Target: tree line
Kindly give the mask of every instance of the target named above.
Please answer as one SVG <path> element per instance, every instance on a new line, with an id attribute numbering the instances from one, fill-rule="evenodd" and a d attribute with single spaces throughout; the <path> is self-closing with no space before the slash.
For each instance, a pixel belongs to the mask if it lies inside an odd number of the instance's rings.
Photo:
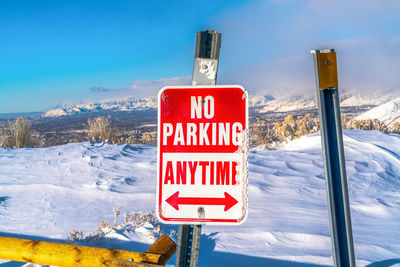
<path id="1" fill-rule="evenodd" d="M 303 116 L 291 115 L 286 116 L 283 121 L 273 122 L 269 123 L 257 116 L 250 124 L 250 134 L 249 138 L 250 142 L 250 146 L 254 146 L 263 145 L 271 149 L 275 144 L 292 140 L 308 134 L 314 133 L 319 131 L 319 123 L 318 116 L 312 113 L 310 113 Z M 375 130 L 388 133 L 400 134 L 400 122 L 396 122 L 388 126 L 384 123 L 376 119 L 357 120 L 354 118 L 347 118 L 343 113 L 341 116 L 342 125 L 342 129 Z"/>
<path id="2" fill-rule="evenodd" d="M 305 135 L 320 131 L 318 118 L 313 112 L 302 116 L 298 115 L 288 115 L 282 121 L 270 122 L 258 117 L 251 120 L 249 130 L 249 136 L 250 146 L 256 146 L 263 145 L 268 148 L 272 148 L 278 143 L 287 142 Z M 127 136 L 123 136 L 114 128 L 110 119 L 102 116 L 93 118 L 89 118 L 86 125 L 86 137 L 81 140 L 74 140 L 75 142 L 84 141 L 96 141 L 107 142 L 113 144 L 132 144 L 137 143 L 155 145 L 157 144 L 157 133 L 153 131 L 142 133 L 139 137 Z M 0 147 L 16 148 L 27 147 L 39 147 L 46 146 L 45 140 L 38 132 L 33 129 L 30 121 L 23 117 L 19 117 L 13 121 L 4 122 L 0 124 Z M 342 114 L 342 129 L 375 130 L 388 133 L 400 134 L 400 122 L 394 123 L 388 126 L 384 123 L 376 119 L 361 120 L 351 119 Z"/>

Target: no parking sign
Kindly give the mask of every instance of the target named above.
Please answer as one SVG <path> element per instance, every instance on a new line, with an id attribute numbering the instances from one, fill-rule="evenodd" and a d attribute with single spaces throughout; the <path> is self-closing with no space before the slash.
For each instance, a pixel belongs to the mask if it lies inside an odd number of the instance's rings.
<path id="1" fill-rule="evenodd" d="M 243 223 L 247 215 L 247 197 L 248 103 L 247 93 L 243 87 L 236 85 L 232 86 L 203 86 L 165 87 L 160 90 L 158 97 L 158 165 L 157 192 L 157 214 L 160 220 L 166 223 L 176 224 L 180 223 L 189 224 L 238 224 Z"/>

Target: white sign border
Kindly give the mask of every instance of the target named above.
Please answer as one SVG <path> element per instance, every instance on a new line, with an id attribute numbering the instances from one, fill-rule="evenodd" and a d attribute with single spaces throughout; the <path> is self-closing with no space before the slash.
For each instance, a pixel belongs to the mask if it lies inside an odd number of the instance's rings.
<path id="1" fill-rule="evenodd" d="M 247 220 L 248 214 L 248 163 L 249 141 L 249 112 L 248 105 L 249 95 L 247 90 L 243 86 L 239 85 L 182 85 L 178 86 L 165 86 L 160 89 L 157 96 L 157 161 L 156 201 L 156 215 L 159 221 L 165 224 L 183 224 L 188 225 L 192 224 L 197 225 L 233 225 L 237 226 L 243 224 Z M 173 220 L 175 221 L 166 221 L 160 217 L 159 211 L 159 207 L 160 173 L 160 135 L 161 125 L 160 121 L 161 117 L 161 107 L 160 102 L 162 93 L 168 89 L 200 89 L 202 88 L 206 89 L 221 88 L 239 88 L 244 92 L 246 100 L 245 101 L 245 105 L 246 141 L 245 162 L 246 170 L 245 174 L 246 188 L 246 196 L 244 205 L 245 209 L 244 215 L 243 215 L 241 220 L 237 222 L 218 222 L 206 221 L 202 222 L 196 221 L 197 222 Z"/>

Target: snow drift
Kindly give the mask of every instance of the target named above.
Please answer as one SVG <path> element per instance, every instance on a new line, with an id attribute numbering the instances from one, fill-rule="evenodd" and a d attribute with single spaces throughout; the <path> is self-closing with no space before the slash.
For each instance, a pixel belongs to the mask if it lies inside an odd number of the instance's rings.
<path id="1" fill-rule="evenodd" d="M 72 230 L 95 231 L 102 221 L 113 222 L 113 209 L 120 206 L 123 212 L 151 211 L 155 209 L 156 165 L 156 148 L 148 145 L 115 145 L 85 142 L 45 148 L 0 149 L 0 230 L 3 234 L 45 240 L 65 240 Z M 249 212 L 247 221 L 238 227 L 204 226 L 200 254 L 200 266 L 305 266 L 332 265 L 332 257 L 324 176 L 319 134 L 312 134 L 288 143 L 285 149 L 272 151 L 260 148 L 251 150 L 249 154 Z M 400 136 L 384 134 L 376 131 L 345 131 L 344 138 L 355 249 L 358 267 L 371 263 L 384 261 L 399 262 L 400 248 L 399 240 L 400 202 Z M 98 241 L 91 241 L 90 245 L 145 251 L 153 239 L 152 234 L 159 224 L 152 223 L 131 229 L 118 227 L 111 229 Z M 173 235 L 176 226 L 160 225 L 160 232 Z M 22 266 L 22 263 L 4 263 L 4 266 Z M 174 264 L 174 256 L 168 263 Z"/>

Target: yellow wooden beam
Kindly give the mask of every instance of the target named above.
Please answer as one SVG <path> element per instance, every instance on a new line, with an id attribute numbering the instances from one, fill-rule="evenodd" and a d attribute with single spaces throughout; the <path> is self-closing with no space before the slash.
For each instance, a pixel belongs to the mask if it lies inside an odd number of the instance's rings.
<path id="1" fill-rule="evenodd" d="M 159 259 L 159 264 L 166 264 L 169 258 L 173 256 L 176 251 L 177 246 L 175 242 L 170 238 L 166 235 L 161 235 L 146 251 L 146 253 L 159 254 L 163 256 Z"/>
<path id="2" fill-rule="evenodd" d="M 28 262 L 47 265 L 60 266 L 86 266 L 90 267 L 105 266 L 121 266 L 119 262 L 114 262 L 114 260 L 135 262 L 136 263 L 163 264 L 172 256 L 170 248 L 172 243 L 175 244 L 169 237 L 163 235 L 161 244 L 168 243 L 164 247 L 169 248 L 169 250 L 158 250 L 162 253 L 145 253 L 130 251 L 102 248 L 59 243 L 24 239 L 9 237 L 0 237 L 0 259 L 24 262 Z M 166 253 L 169 253 L 167 258 Z"/>

